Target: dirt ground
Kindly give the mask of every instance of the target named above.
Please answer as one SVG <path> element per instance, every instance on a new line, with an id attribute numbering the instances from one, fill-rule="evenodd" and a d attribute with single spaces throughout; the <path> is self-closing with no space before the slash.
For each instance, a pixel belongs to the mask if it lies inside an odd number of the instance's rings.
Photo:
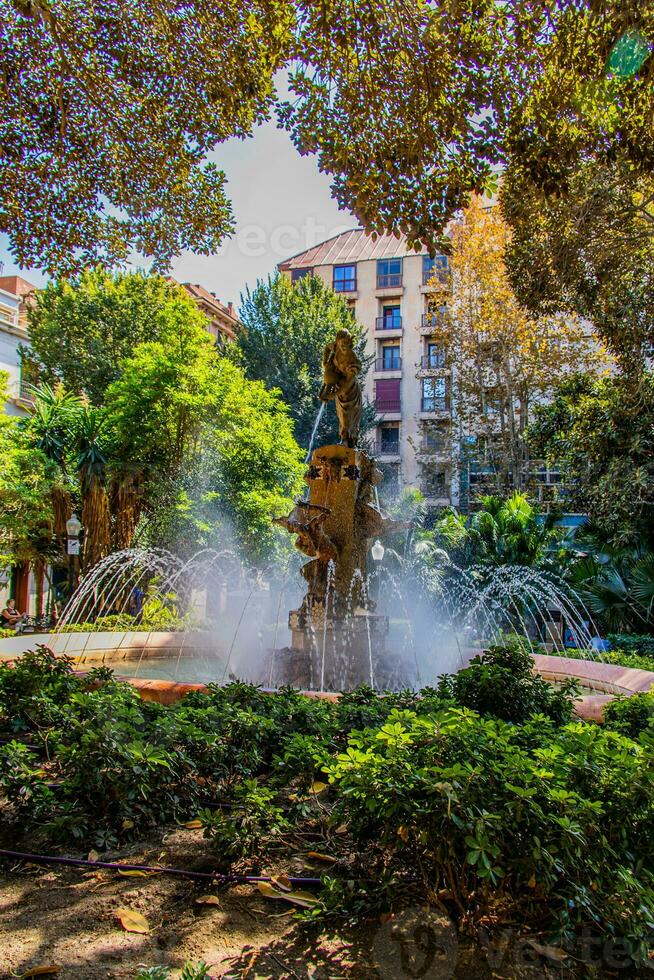
<path id="1" fill-rule="evenodd" d="M 503 948 L 484 951 L 477 944 L 461 942 L 443 919 L 444 930 L 423 930 L 422 911 L 408 923 L 409 932 L 418 936 L 417 960 L 398 942 L 397 923 L 391 920 L 329 933 L 299 924 L 286 904 L 265 898 L 253 885 L 221 889 L 161 875 L 146 877 L 80 868 L 45 868 L 22 863 L 12 866 L 5 862 L 0 873 L 0 978 L 21 977 L 38 967 L 57 966 L 56 980 L 131 980 L 141 966 L 165 965 L 176 978 L 186 961 L 206 961 L 212 978 L 227 980 L 267 978 L 278 980 L 407 980 L 418 977 L 428 980 L 490 980 L 496 978 L 550 978 L 561 975 L 560 966 L 553 971 L 534 951 L 517 966 Z M 175 829 L 143 844 L 112 853 L 102 859 L 210 871 L 216 866 L 200 831 Z M 115 911 L 126 908 L 143 914 L 151 929 L 143 935 L 123 931 Z M 289 873 L 313 875 L 299 860 Z M 199 904 L 196 899 L 215 894 L 218 904 Z"/>

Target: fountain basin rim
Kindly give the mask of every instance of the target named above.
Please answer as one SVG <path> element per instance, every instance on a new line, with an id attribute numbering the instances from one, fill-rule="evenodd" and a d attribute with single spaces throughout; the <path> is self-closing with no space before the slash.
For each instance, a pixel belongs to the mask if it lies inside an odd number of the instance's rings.
<path id="1" fill-rule="evenodd" d="M 101 631 L 34 633 L 22 634 L 0 640 L 0 660 L 8 660 L 40 645 L 46 645 L 58 655 L 69 655 L 78 662 L 102 663 L 106 660 L 136 659 L 142 655 L 147 657 L 182 655 L 200 651 L 215 655 L 216 636 L 209 631 Z"/>
<path id="2" fill-rule="evenodd" d="M 116 680 L 129 683 L 134 687 L 143 700 L 156 702 L 164 706 L 172 705 L 193 691 L 207 692 L 208 686 L 204 683 L 176 682 L 166 680 L 115 676 Z M 575 706 L 575 716 L 587 721 L 602 723 L 605 705 L 614 699 L 614 695 L 600 694 L 583 696 L 578 699 Z M 334 703 L 342 696 L 337 692 L 331 692 L 304 690 L 298 693 L 310 698 L 324 700 Z M 273 688 L 262 688 L 262 693 L 273 694 L 278 692 Z M 81 677 L 88 672 L 76 671 Z"/>

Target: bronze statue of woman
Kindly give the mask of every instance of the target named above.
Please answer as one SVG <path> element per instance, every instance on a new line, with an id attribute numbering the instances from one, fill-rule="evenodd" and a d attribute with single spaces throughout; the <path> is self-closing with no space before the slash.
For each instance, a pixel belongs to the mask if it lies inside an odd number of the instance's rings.
<path id="1" fill-rule="evenodd" d="M 348 329 L 341 329 L 337 333 L 333 342 L 326 345 L 323 355 L 323 383 L 319 398 L 324 402 L 334 399 L 339 426 L 339 434 L 342 443 L 351 448 L 356 446 L 360 427 L 362 407 L 362 398 L 361 385 L 358 377 L 362 366 L 353 348 L 353 337 Z"/>

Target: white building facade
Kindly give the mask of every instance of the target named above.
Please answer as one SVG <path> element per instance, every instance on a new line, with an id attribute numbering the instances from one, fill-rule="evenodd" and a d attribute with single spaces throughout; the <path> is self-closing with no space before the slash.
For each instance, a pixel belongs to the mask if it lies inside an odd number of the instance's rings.
<path id="1" fill-rule="evenodd" d="M 5 413 L 12 415 L 23 415 L 30 400 L 29 381 L 22 363 L 20 348 L 29 346 L 26 312 L 26 305 L 36 288 L 20 276 L 0 276 L 0 371 L 5 372 L 9 375 L 9 399 L 4 406 Z"/>

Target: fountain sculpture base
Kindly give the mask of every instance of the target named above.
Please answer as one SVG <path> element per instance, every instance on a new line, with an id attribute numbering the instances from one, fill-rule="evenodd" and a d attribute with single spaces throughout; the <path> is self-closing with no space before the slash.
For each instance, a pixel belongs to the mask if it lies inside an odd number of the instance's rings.
<path id="1" fill-rule="evenodd" d="M 382 475 L 365 451 L 341 445 L 320 446 L 313 452 L 305 478 L 309 488 L 308 499 L 298 500 L 289 517 L 275 519 L 277 524 L 297 535 L 296 547 L 311 560 L 302 567 L 302 574 L 309 588 L 299 608 L 290 612 L 291 647 L 273 653 L 274 663 L 269 666 L 269 678 L 278 686 L 289 684 L 302 688 L 344 692 L 366 683 L 377 688 L 388 687 L 394 674 L 384 645 L 389 626 L 387 617 L 377 614 L 368 594 L 367 558 L 371 540 L 386 533 L 396 533 L 405 526 L 383 516 L 376 501 L 375 489 Z"/>

